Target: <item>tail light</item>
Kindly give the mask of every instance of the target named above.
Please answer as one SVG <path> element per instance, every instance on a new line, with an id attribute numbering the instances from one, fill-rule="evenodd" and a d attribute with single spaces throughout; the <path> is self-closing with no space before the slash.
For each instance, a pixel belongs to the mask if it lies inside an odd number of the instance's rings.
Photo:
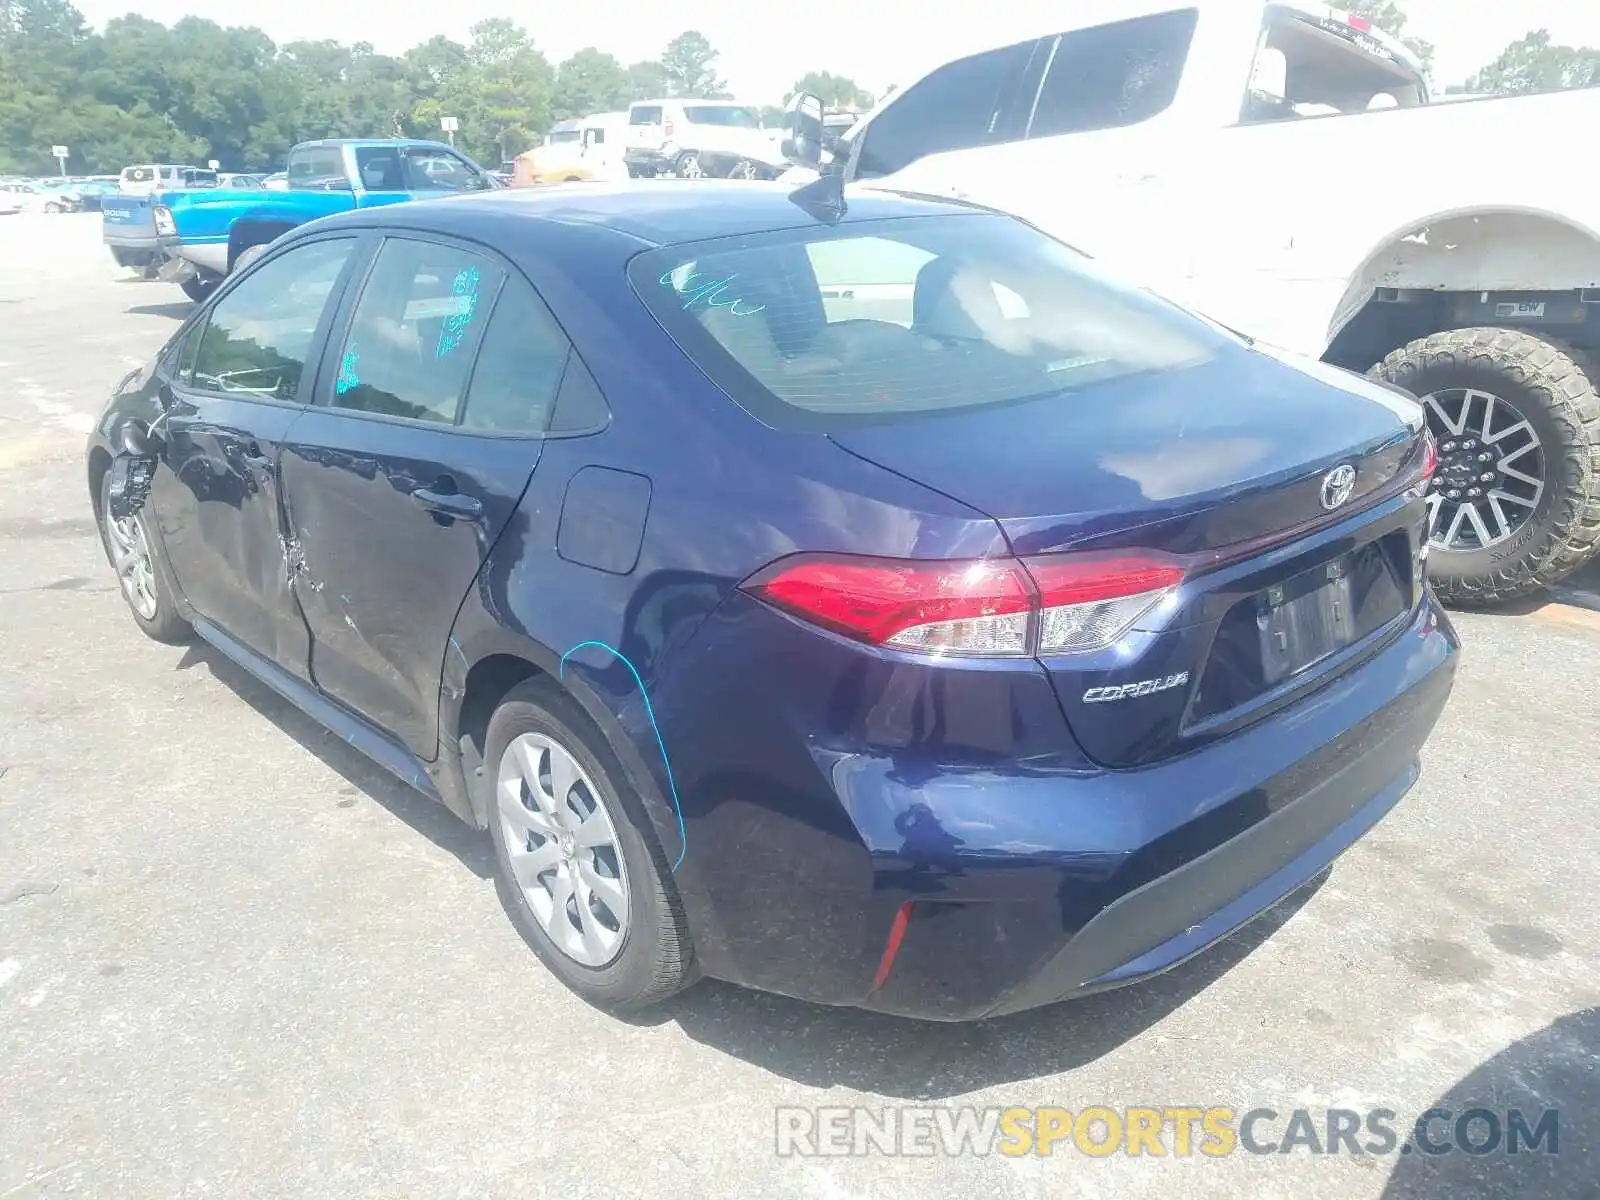
<path id="1" fill-rule="evenodd" d="M 171 236 L 175 234 L 175 225 L 171 211 L 167 207 L 158 205 L 151 208 L 153 226 L 158 236 Z"/>
<path id="2" fill-rule="evenodd" d="M 779 560 L 746 582 L 744 590 L 801 619 L 859 642 L 926 653 L 972 656 L 1013 657 L 1087 651 L 1109 646 L 1183 580 L 1184 569 L 1176 559 L 1148 552 L 1130 551 L 1003 559 L 924 561 L 805 555 Z"/>
<path id="3" fill-rule="evenodd" d="M 1439 460 L 1438 446 L 1436 440 L 1430 431 L 1424 430 L 1423 436 L 1424 442 L 1424 456 L 1421 471 L 1420 481 L 1426 483 L 1432 478 L 1437 469 Z"/>
<path id="4" fill-rule="evenodd" d="M 675 131 L 675 127 L 673 123 L 669 121 L 664 123 L 663 130 L 663 134 L 664 138 L 670 140 L 674 135 Z"/>

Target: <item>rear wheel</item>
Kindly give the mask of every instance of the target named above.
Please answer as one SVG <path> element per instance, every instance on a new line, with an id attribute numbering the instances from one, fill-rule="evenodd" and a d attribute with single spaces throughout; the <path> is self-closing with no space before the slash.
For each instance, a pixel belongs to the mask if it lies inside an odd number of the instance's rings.
<path id="1" fill-rule="evenodd" d="M 1485 604 L 1507 601 L 1558 583 L 1600 552 L 1600 404 L 1594 368 L 1574 349 L 1521 331 L 1496 328 L 1453 330 L 1413 342 L 1372 368 L 1372 375 L 1408 390 L 1422 401 L 1441 459 L 1427 498 L 1432 522 L 1430 577 L 1439 596 L 1454 603 Z"/>
<path id="2" fill-rule="evenodd" d="M 673 173 L 682 179 L 700 179 L 706 176 L 698 153 L 690 151 L 680 154 L 674 162 Z"/>
<path id="3" fill-rule="evenodd" d="M 51 214 L 59 214 L 65 211 L 64 207 L 58 202 L 51 201 L 44 204 L 44 212 Z"/>
<path id="4" fill-rule="evenodd" d="M 666 862 L 640 802 L 602 736 L 577 705 L 549 680 L 537 680 L 514 688 L 492 715 L 487 734 L 485 767 L 496 788 L 489 819 L 502 898 L 521 934 L 548 967 L 571 989 L 595 1005 L 618 1011 L 644 1009 L 679 991 L 694 979 L 690 943 Z"/>
<path id="5" fill-rule="evenodd" d="M 731 179 L 754 180 L 759 177 L 759 170 L 753 161 L 746 159 L 740 159 L 729 169 L 727 177 Z"/>
<path id="6" fill-rule="evenodd" d="M 213 292 L 220 281 L 217 277 L 208 275 L 192 275 L 180 281 L 180 286 L 188 298 L 197 303 L 203 301 Z"/>

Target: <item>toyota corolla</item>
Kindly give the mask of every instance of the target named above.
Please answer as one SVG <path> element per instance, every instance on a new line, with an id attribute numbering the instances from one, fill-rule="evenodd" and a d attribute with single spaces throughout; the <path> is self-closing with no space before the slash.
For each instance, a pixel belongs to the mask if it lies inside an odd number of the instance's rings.
<path id="1" fill-rule="evenodd" d="M 1403 797 L 1450 690 L 1459 642 L 1425 585 L 1425 487 L 1436 458 L 1414 401 L 1357 377 L 1277 356 L 1116 278 L 1025 223 L 975 207 L 884 193 L 852 194 L 844 211 L 778 185 L 668 184 L 513 192 L 363 210 L 302 226 L 228 281 L 112 399 L 87 447 L 88 489 L 134 622 L 160 641 L 200 637 L 397 776 L 491 836 L 505 907 L 549 969 L 588 1000 L 620 1011 L 658 1002 L 704 975 L 814 1000 L 942 1020 L 1007 1013 L 1147 977 L 1183 961 L 1314 879 Z"/>

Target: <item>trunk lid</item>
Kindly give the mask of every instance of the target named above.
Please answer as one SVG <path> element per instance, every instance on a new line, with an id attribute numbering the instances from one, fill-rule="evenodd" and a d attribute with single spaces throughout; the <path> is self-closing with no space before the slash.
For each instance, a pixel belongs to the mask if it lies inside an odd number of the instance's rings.
<path id="1" fill-rule="evenodd" d="M 979 408 L 916 421 L 856 427 L 829 435 L 844 450 L 973 506 L 998 522 L 1019 557 L 1073 550 L 1141 549 L 1183 555 L 1190 572 L 1177 592 L 1108 650 L 1043 658 L 1071 725 L 1087 753 L 1108 766 L 1135 766 L 1181 752 L 1260 717 L 1349 658 L 1358 644 L 1421 598 L 1422 500 L 1376 506 L 1373 521 L 1354 538 L 1344 531 L 1354 515 L 1387 494 L 1419 460 L 1422 414 L 1415 402 L 1343 371 L 1266 351 L 1238 349 L 1187 369 L 1123 379 L 1042 400 Z M 1343 500 L 1334 471 L 1353 467 L 1354 480 Z M 1309 550 L 1285 554 L 1274 549 L 1303 537 Z"/>

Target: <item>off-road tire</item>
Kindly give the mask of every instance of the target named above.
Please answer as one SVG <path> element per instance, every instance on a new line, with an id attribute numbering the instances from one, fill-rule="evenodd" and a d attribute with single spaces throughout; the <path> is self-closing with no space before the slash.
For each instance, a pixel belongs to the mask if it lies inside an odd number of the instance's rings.
<path id="1" fill-rule="evenodd" d="M 1507 602 L 1559 583 L 1600 553 L 1600 373 L 1580 351 L 1554 340 L 1518 330 L 1490 327 L 1452 330 L 1412 342 L 1370 369 L 1369 376 L 1397 385 L 1418 397 L 1446 388 L 1472 387 L 1495 393 L 1517 408 L 1539 436 L 1545 468 L 1544 491 L 1538 507 L 1510 543 L 1471 551 L 1430 551 L 1429 576 L 1439 597 L 1452 604 L 1480 606 Z"/>
<path id="2" fill-rule="evenodd" d="M 485 741 L 484 772 L 493 790 L 488 811 L 499 895 L 520 934 L 549 969 L 572 990 L 595 1006 L 623 1014 L 652 1007 L 690 985 L 696 977 L 691 944 L 669 863 L 640 800 L 602 734 L 584 712 L 555 682 L 546 678 L 523 682 L 506 695 L 491 717 Z M 617 834 L 629 879 L 629 926 L 623 946 L 616 958 L 600 968 L 585 967 L 561 951 L 538 922 L 511 872 L 499 808 L 500 761 L 513 740 L 524 733 L 542 733 L 568 750 L 598 787 Z"/>

